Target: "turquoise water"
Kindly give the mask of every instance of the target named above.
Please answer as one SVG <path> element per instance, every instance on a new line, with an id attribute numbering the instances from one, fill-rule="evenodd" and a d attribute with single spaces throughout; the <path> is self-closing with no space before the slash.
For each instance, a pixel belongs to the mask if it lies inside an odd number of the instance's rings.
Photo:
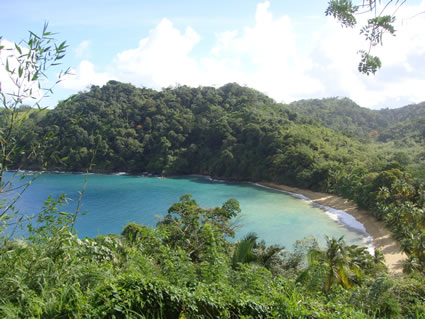
<path id="1" fill-rule="evenodd" d="M 226 183 L 198 177 L 158 178 L 154 177 L 123 176 L 94 174 L 89 175 L 81 204 L 82 208 L 87 214 L 79 217 L 76 223 L 76 229 L 80 237 L 93 237 L 101 234 L 120 233 L 125 225 L 132 222 L 153 227 L 158 220 L 158 216 L 165 215 L 168 208 L 184 194 L 192 194 L 194 199 L 203 207 L 219 206 L 230 198 L 236 198 L 240 203 L 242 212 L 237 222 L 239 226 L 237 233 L 238 238 L 251 231 L 256 232 L 260 239 L 264 239 L 267 244 L 280 244 L 290 249 L 296 240 L 309 236 L 314 236 L 323 243 L 325 234 L 329 236 L 344 236 L 348 242 L 362 245 L 367 238 L 365 234 L 351 229 L 334 220 L 322 209 L 314 206 L 308 202 L 280 192 L 245 183 Z M 18 205 L 19 209 L 29 215 L 37 214 L 50 193 L 55 199 L 63 192 L 71 199 L 64 210 L 71 212 L 76 210 L 79 195 L 84 185 L 85 175 L 79 174 L 57 174 L 45 173 L 38 177 L 24 193 Z"/>

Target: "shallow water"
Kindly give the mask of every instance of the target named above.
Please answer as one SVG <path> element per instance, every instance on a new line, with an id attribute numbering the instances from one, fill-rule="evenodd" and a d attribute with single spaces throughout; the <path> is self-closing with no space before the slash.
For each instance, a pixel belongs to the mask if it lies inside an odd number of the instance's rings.
<path id="1" fill-rule="evenodd" d="M 101 234 L 120 233 L 125 225 L 131 222 L 152 226 L 159 220 L 158 216 L 165 215 L 168 208 L 184 194 L 192 194 L 193 198 L 203 207 L 219 206 L 230 198 L 236 198 L 240 203 L 242 211 L 238 221 L 237 239 L 251 231 L 256 232 L 260 239 L 264 239 L 267 244 L 280 244 L 290 249 L 296 240 L 309 236 L 314 236 L 323 244 L 325 235 L 338 237 L 343 235 L 347 242 L 362 245 L 369 244 L 370 238 L 359 228 L 345 226 L 322 208 L 313 205 L 309 202 L 280 192 L 246 183 L 226 183 L 205 178 L 192 176 L 171 178 L 143 177 L 136 176 L 92 174 L 88 175 L 86 187 L 81 201 L 82 211 L 88 213 L 78 218 L 76 228 L 80 237 L 93 237 Z M 38 213 L 50 193 L 55 199 L 63 192 L 70 198 L 69 203 L 63 210 L 71 212 L 76 209 L 80 192 L 83 188 L 85 174 L 59 174 L 45 173 L 38 177 L 26 191 L 17 206 L 22 211 L 29 215 Z"/>

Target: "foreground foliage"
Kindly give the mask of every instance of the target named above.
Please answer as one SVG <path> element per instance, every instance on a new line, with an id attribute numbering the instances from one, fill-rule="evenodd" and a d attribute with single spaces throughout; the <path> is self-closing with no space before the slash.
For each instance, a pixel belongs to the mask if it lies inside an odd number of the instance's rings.
<path id="1" fill-rule="evenodd" d="M 413 318 L 425 315 L 425 282 L 422 276 L 387 279 L 385 267 L 362 249 L 352 246 L 346 246 L 342 239 L 329 239 L 327 249 L 319 250 L 314 240 L 299 241 L 292 252 L 274 248 L 273 258 L 261 263 L 269 248 L 260 243 L 253 245 L 251 252 L 254 258 L 237 261 L 233 258 L 245 240 L 252 241 L 253 234 L 238 243 L 228 242 L 228 235 L 232 235 L 229 220 L 240 211 L 238 202 L 230 199 L 221 207 L 202 209 L 190 196 L 186 195 L 169 209 L 169 214 L 154 229 L 134 224 L 127 225 L 121 235 L 112 235 L 80 240 L 71 227 L 72 215 L 57 211 L 58 205 L 49 203 L 41 216 L 55 217 L 53 222 L 32 228 L 27 239 L 3 240 L 0 249 L 0 317 L 5 318 L 306 318 L 355 318 L 396 317 Z M 342 258 L 352 265 L 361 265 L 362 274 L 346 274 L 350 287 L 340 280 L 329 281 L 330 275 L 342 279 L 332 270 L 338 268 Z M 314 264 L 304 264 L 306 254 L 312 255 L 322 252 L 326 259 L 316 258 Z M 343 257 L 333 257 L 336 253 Z"/>

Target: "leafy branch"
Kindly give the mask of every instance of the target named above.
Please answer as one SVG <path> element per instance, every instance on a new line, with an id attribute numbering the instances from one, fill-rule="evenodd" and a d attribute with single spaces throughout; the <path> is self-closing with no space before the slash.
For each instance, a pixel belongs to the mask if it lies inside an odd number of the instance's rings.
<path id="1" fill-rule="evenodd" d="M 4 225 L 7 221 L 16 216 L 17 212 L 13 210 L 17 198 L 12 197 L 17 188 L 13 182 L 17 176 L 17 172 L 7 179 L 3 176 L 18 155 L 25 155 L 24 149 L 19 146 L 23 140 L 30 132 L 25 132 L 19 137 L 14 133 L 27 119 L 30 112 L 20 112 L 21 105 L 30 103 L 40 111 L 44 108 L 40 107 L 40 101 L 49 96 L 55 86 L 62 81 L 64 76 L 69 74 L 69 69 L 60 72 L 57 79 L 53 85 L 49 85 L 47 73 L 50 69 L 60 65 L 68 47 L 65 41 L 58 43 L 54 37 L 56 34 L 48 31 L 48 23 L 45 23 L 40 35 L 30 31 L 28 39 L 12 45 L 6 45 L 0 36 L 0 64 L 8 77 L 7 83 L 0 83 L 0 104 L 1 108 L 0 115 L 0 194 L 10 193 L 6 200 L 0 201 L 0 222 Z M 25 190 L 28 186 L 21 185 L 17 187 Z M 32 149 L 27 156 L 32 156 L 34 153 Z M 32 180 L 24 183 L 29 185 Z M 20 197 L 21 193 L 15 196 Z"/>
<path id="2" fill-rule="evenodd" d="M 396 32 L 394 25 L 396 19 L 396 15 L 401 6 L 405 4 L 407 0 L 387 0 L 383 4 L 381 0 L 363 0 L 358 4 L 354 4 L 352 0 L 332 0 L 328 2 L 328 7 L 325 12 L 325 16 L 331 16 L 339 21 L 343 27 L 347 27 L 354 28 L 357 24 L 356 16 L 362 14 L 371 14 L 372 18 L 368 19 L 367 24 L 362 27 L 360 32 L 369 44 L 368 50 L 359 50 L 358 52 L 361 56 L 358 68 L 359 72 L 366 75 L 375 74 L 381 68 L 382 63 L 379 57 L 371 54 L 372 48 L 379 44 L 383 45 L 383 34 L 389 34 L 394 36 Z M 388 12 L 390 8 L 394 8 L 394 12 Z"/>

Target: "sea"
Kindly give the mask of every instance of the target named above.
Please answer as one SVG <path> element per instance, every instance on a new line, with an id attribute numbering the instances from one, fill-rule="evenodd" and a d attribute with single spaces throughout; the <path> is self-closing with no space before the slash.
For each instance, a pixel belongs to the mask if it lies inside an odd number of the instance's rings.
<path id="1" fill-rule="evenodd" d="M 22 181 L 15 177 L 17 184 L 32 180 L 31 184 L 21 195 L 15 206 L 25 217 L 38 215 L 49 196 L 54 199 L 58 198 L 61 194 L 65 194 L 67 199 L 65 206 L 59 207 L 59 210 L 74 213 L 78 210 L 75 228 L 80 238 L 111 234 L 119 234 L 128 223 L 132 222 L 153 227 L 167 214 L 168 208 L 185 194 L 191 194 L 198 204 L 204 208 L 220 206 L 228 199 L 234 198 L 239 201 L 242 212 L 234 221 L 236 232 L 236 240 L 251 232 L 255 232 L 267 245 L 276 244 L 291 250 L 296 241 L 313 236 L 323 245 L 326 241 L 325 235 L 338 238 L 343 236 L 347 243 L 365 246 L 373 250 L 372 239 L 360 223 L 347 213 L 324 206 L 316 205 L 303 195 L 287 193 L 249 183 L 226 182 L 198 176 L 164 177 L 135 176 L 124 173 L 110 174 L 83 174 L 58 172 L 54 173 L 22 172 L 16 175 L 27 175 Z M 10 197 L 17 196 L 22 189 L 6 195 Z M 24 236 L 26 231 L 22 230 L 16 233 Z M 11 178 L 12 173 L 7 173 L 6 178 Z"/>

